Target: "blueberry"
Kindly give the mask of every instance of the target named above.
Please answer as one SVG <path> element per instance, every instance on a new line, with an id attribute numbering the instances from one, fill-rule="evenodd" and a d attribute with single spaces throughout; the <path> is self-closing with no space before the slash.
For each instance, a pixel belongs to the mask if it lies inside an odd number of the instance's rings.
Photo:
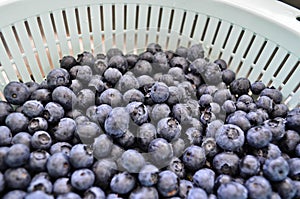
<path id="1" fill-rule="evenodd" d="M 11 144 L 12 138 L 12 134 L 10 129 L 6 126 L 0 126 L 0 146 L 6 146 Z"/>
<path id="2" fill-rule="evenodd" d="M 190 146 L 185 150 L 183 155 L 182 160 L 186 168 L 191 170 L 194 171 L 198 170 L 203 167 L 206 161 L 206 158 L 204 149 L 198 146 L 194 145 L 193 145 L 191 146 Z"/>
<path id="3" fill-rule="evenodd" d="M 128 64 L 128 63 L 125 57 L 120 55 L 115 55 L 109 59 L 108 63 L 108 67 L 114 68 L 118 69 L 121 73 L 125 73 L 129 67 Z"/>
<path id="4" fill-rule="evenodd" d="M 67 192 L 69 193 L 65 193 L 57 196 L 57 199 L 81 199 L 80 195 L 76 194 L 78 193 L 71 192 Z"/>
<path id="5" fill-rule="evenodd" d="M 157 138 L 153 140 L 152 140 L 149 145 L 148 148 L 148 154 L 149 152 L 151 162 L 153 162 L 153 164 L 158 165 L 163 167 L 168 165 L 171 160 L 173 156 L 173 152 L 172 145 L 162 138 Z"/>
<path id="6" fill-rule="evenodd" d="M 71 154 L 70 153 L 70 149 L 71 151 L 72 145 L 70 143 L 64 142 L 58 142 L 54 144 L 50 147 L 50 154 L 53 155 L 53 154 L 61 152 L 67 155 Z"/>
<path id="7" fill-rule="evenodd" d="M 77 124 L 76 130 L 75 131 L 75 135 L 77 135 L 83 143 L 87 144 L 91 144 L 93 143 L 95 138 L 99 136 L 102 132 L 102 130 L 96 123 L 92 122 L 85 122 L 81 124 Z"/>
<path id="8" fill-rule="evenodd" d="M 186 105 L 187 104 L 180 103 L 179 104 L 175 104 L 172 109 L 171 115 L 181 124 L 183 124 L 189 120 L 190 120 L 191 116 L 191 112 L 190 111 Z"/>
<path id="9" fill-rule="evenodd" d="M 186 138 L 188 142 L 188 144 L 201 145 L 203 136 L 202 133 L 202 131 L 194 127 L 191 127 L 189 128 L 185 131 L 184 138 Z"/>
<path id="10" fill-rule="evenodd" d="M 255 198 L 264 199 L 271 198 L 272 194 L 272 188 L 270 182 L 262 176 L 253 176 L 246 181 L 245 185 L 248 191 L 249 197 L 249 198 L 253 199 Z"/>
<path id="11" fill-rule="evenodd" d="M 130 173 L 138 173 L 145 164 L 145 160 L 142 154 L 135 150 L 131 149 L 128 149 L 130 150 L 125 151 L 122 155 L 120 159 L 120 163 L 122 167 Z"/>
<path id="12" fill-rule="evenodd" d="M 73 56 L 69 55 L 65 55 L 67 56 L 63 56 L 62 59 L 59 60 L 60 67 L 65 69 L 69 71 L 72 67 L 76 65 L 77 63 L 76 59 Z"/>
<path id="13" fill-rule="evenodd" d="M 115 193 L 111 193 L 107 195 L 106 199 L 125 199 L 123 197 L 119 196 L 120 195 Z"/>
<path id="14" fill-rule="evenodd" d="M 47 86 L 51 89 L 53 89 L 59 86 L 66 86 L 68 85 L 70 80 L 70 76 L 67 70 L 66 70 L 62 68 L 58 68 L 51 70 L 48 74 L 46 78 L 47 84 Z"/>
<path id="15" fill-rule="evenodd" d="M 173 172 L 168 170 L 166 170 L 159 173 L 159 174 L 157 186 L 158 192 L 164 197 L 170 197 L 174 196 L 178 193 L 179 187 L 179 179 L 177 175 Z"/>
<path id="16" fill-rule="evenodd" d="M 173 172 L 181 179 L 182 179 L 186 176 L 186 172 L 184 166 L 184 165 L 180 159 L 176 157 L 173 157 L 168 166 L 167 169 Z"/>
<path id="17" fill-rule="evenodd" d="M 154 125 L 150 123 L 145 123 L 138 127 L 137 132 L 137 143 L 139 147 L 145 151 L 147 151 L 149 146 L 150 142 L 156 138 L 157 138 L 157 134 L 156 129 Z"/>
<path id="18" fill-rule="evenodd" d="M 254 150 L 253 152 L 254 154 L 259 160 L 261 164 L 265 164 L 264 163 L 266 159 L 275 159 L 281 156 L 281 151 L 277 145 L 270 143 L 269 144 L 269 145 L 263 148 Z"/>
<path id="19" fill-rule="evenodd" d="M 93 154 L 91 149 L 86 145 L 82 144 L 77 144 L 72 147 L 72 148 L 69 155 L 69 160 L 71 164 L 74 168 L 87 168 L 91 166 L 93 164 L 94 160 Z"/>
<path id="20" fill-rule="evenodd" d="M 123 53 L 120 49 L 116 48 L 111 48 L 107 51 L 106 56 L 108 60 L 112 59 L 110 58 L 116 55 L 124 56 L 123 55 Z"/>
<path id="21" fill-rule="evenodd" d="M 74 135 L 76 128 L 76 124 L 74 120 L 70 118 L 63 118 L 58 122 L 57 126 L 56 126 L 52 129 L 54 137 L 59 141 L 68 141 L 72 139 Z"/>
<path id="22" fill-rule="evenodd" d="M 83 85 L 84 87 L 83 83 L 81 83 L 78 79 L 74 79 L 70 81 L 72 82 L 71 83 L 69 87 L 70 90 L 73 91 L 74 94 L 77 94 L 82 88 L 83 90 Z"/>
<path id="23" fill-rule="evenodd" d="M 80 190 L 82 191 L 87 189 L 93 186 L 95 180 L 95 176 L 93 172 L 91 170 L 87 169 L 81 169 L 74 171 L 71 176 L 71 184 L 75 189 Z"/>
<path id="24" fill-rule="evenodd" d="M 208 107 L 210 104 L 211 103 L 213 102 L 213 98 L 212 95 L 208 94 L 205 94 L 201 95 L 201 96 L 198 102 L 201 107 Z"/>
<path id="25" fill-rule="evenodd" d="M 37 131 L 32 135 L 31 142 L 31 146 L 36 149 L 49 149 L 51 147 L 52 143 L 52 139 L 50 135 L 45 131 Z"/>
<path id="26" fill-rule="evenodd" d="M 299 168 L 300 160 L 299 158 L 290 158 L 292 159 L 288 160 L 289 168 L 289 175 L 288 175 L 291 179 L 296 180 L 298 180 L 299 182 L 300 176 L 300 172 Z"/>
<path id="27" fill-rule="evenodd" d="M 93 75 L 89 82 L 87 86 L 88 86 L 88 88 L 94 92 L 96 92 L 100 93 L 105 89 L 105 85 L 103 81 L 102 80 L 102 76 L 98 75 Z"/>
<path id="28" fill-rule="evenodd" d="M 272 135 L 272 140 L 276 140 L 277 141 L 284 137 L 285 133 L 286 135 L 284 120 L 283 118 L 273 118 L 275 119 L 270 119 L 265 121 L 264 123 L 264 127 L 265 127 L 271 131 Z"/>
<path id="29" fill-rule="evenodd" d="M 138 125 L 142 125 L 144 123 L 148 121 L 149 116 L 149 112 L 147 108 L 143 103 L 139 102 L 130 102 L 126 107 L 126 109 L 130 116 L 133 122 Z"/>
<path id="30" fill-rule="evenodd" d="M 217 191 L 217 195 L 219 199 L 244 199 L 248 198 L 248 192 L 246 188 L 242 185 L 236 182 L 230 182 L 226 184 L 223 184 L 219 187 Z"/>
<path id="31" fill-rule="evenodd" d="M 22 113 L 16 112 L 12 112 L 6 117 L 5 121 L 5 125 L 10 129 L 13 134 L 16 133 L 23 131 L 26 131 L 28 126 L 28 122 L 29 122 L 27 117 Z"/>
<path id="32" fill-rule="evenodd" d="M 47 179 L 43 178 L 39 178 L 35 179 L 32 179 L 32 180 L 29 185 L 27 189 L 28 192 L 42 191 L 48 194 L 51 194 L 53 189 L 53 186 L 51 181 Z"/>
<path id="33" fill-rule="evenodd" d="M 55 178 L 67 176 L 71 168 L 70 162 L 69 161 L 69 157 L 65 155 L 65 154 L 61 152 L 58 152 L 53 154 L 48 158 L 47 165 L 46 163 L 47 170 L 50 176 Z"/>
<path id="34" fill-rule="evenodd" d="M 236 79 L 230 83 L 230 90 L 232 94 L 239 95 L 239 96 L 245 94 L 247 94 L 250 88 L 250 81 L 246 78 L 241 77 L 241 78 Z"/>
<path id="35" fill-rule="evenodd" d="M 122 104 L 123 103 L 122 100 L 123 96 L 122 96 L 121 92 L 116 89 L 112 88 L 109 88 L 100 94 L 100 95 L 96 100 L 96 105 L 107 104 L 113 107 L 116 107 Z"/>
<path id="36" fill-rule="evenodd" d="M 122 136 L 114 139 L 119 145 L 125 149 L 133 148 L 135 146 L 135 142 L 136 142 L 135 136 L 131 131 L 127 130 Z"/>
<path id="37" fill-rule="evenodd" d="M 11 147 L 2 146 L 4 147 L 0 147 L 0 171 L 5 171 L 7 169 L 8 165 L 5 163 L 6 155 L 8 152 L 10 148 Z"/>
<path id="38" fill-rule="evenodd" d="M 5 189 L 5 185 L 4 176 L 0 171 L 0 193 Z"/>
<path id="39" fill-rule="evenodd" d="M 25 197 L 27 193 L 25 191 L 19 190 L 14 190 L 7 192 L 3 197 L 2 199 L 18 199 L 25 198 Z"/>
<path id="40" fill-rule="evenodd" d="M 263 126 L 257 126 L 253 127 L 247 131 L 247 136 L 246 134 L 247 141 L 249 145 L 255 148 L 262 148 L 268 146 L 272 139 L 272 132 L 267 128 Z"/>
<path id="41" fill-rule="evenodd" d="M 85 191 L 83 195 L 83 199 L 104 199 L 106 198 L 105 195 L 104 191 L 100 188 L 95 186 L 93 187 L 91 187 Z"/>
<path id="42" fill-rule="evenodd" d="M 72 191 L 73 187 L 72 186 L 69 178 L 67 177 L 62 177 L 64 178 L 60 178 L 56 179 L 53 185 L 53 193 L 57 195 L 64 194 Z"/>
<path id="43" fill-rule="evenodd" d="M 130 119 L 130 115 L 126 110 L 125 108 L 119 107 L 115 107 L 117 108 L 113 108 L 106 118 L 104 126 L 106 132 L 109 136 L 116 137 L 120 137 L 128 130 L 129 126 Z"/>
<path id="44" fill-rule="evenodd" d="M 95 58 L 92 53 L 86 51 L 82 52 L 83 53 L 77 55 L 77 61 L 76 59 L 77 63 L 79 63 L 81 65 L 86 65 L 92 67 L 94 66 L 95 62 Z"/>
<path id="45" fill-rule="evenodd" d="M 139 87 L 139 83 L 137 79 L 132 75 L 130 75 L 124 74 L 119 80 L 116 85 L 116 87 L 119 91 L 123 93 L 131 89 L 138 89 Z"/>
<path id="46" fill-rule="evenodd" d="M 43 112 L 43 117 L 50 123 L 54 123 L 59 121 L 64 116 L 65 112 L 63 108 L 60 104 L 54 102 L 50 102 L 45 105 L 45 108 Z"/>
<path id="47" fill-rule="evenodd" d="M 217 144 L 215 138 L 211 137 L 205 137 L 202 142 L 201 146 L 204 150 L 207 157 L 213 157 L 218 153 L 218 149 Z"/>
<path id="48" fill-rule="evenodd" d="M 77 100 L 75 93 L 70 89 L 67 87 L 63 86 L 59 86 L 54 89 L 52 93 L 52 98 L 53 102 L 57 102 L 58 103 L 66 110 L 71 110 L 74 106 L 76 104 Z"/>
<path id="49" fill-rule="evenodd" d="M 115 174 L 110 183 L 110 187 L 113 192 L 120 194 L 126 194 L 133 190 L 136 184 L 136 180 L 135 180 L 134 176 L 133 176 L 127 172 L 121 172 L 123 173 Z"/>
<path id="50" fill-rule="evenodd" d="M 172 67 L 176 67 L 180 68 L 185 72 L 189 71 L 188 70 L 188 67 L 189 65 L 187 61 L 184 57 L 173 57 L 170 61 L 170 66 Z"/>
<path id="51" fill-rule="evenodd" d="M 164 72 L 168 71 L 170 67 L 169 65 L 167 56 L 165 52 L 159 52 L 155 53 L 153 57 L 153 61 L 152 65 L 153 69 L 154 70 L 158 72 Z"/>
<path id="52" fill-rule="evenodd" d="M 174 81 L 176 81 L 180 82 L 184 81 L 185 77 L 185 74 L 183 69 L 179 67 L 173 67 L 168 70 L 168 74 L 172 76 Z"/>
<path id="53" fill-rule="evenodd" d="M 3 101 L 0 101 L 0 124 L 4 123 L 6 118 L 9 114 L 13 112 L 13 108 L 11 104 L 7 102 Z"/>
<path id="54" fill-rule="evenodd" d="M 264 90 L 266 86 L 265 85 L 262 81 L 256 81 L 252 83 L 250 87 L 251 92 L 256 95 L 258 95 Z"/>
<path id="55" fill-rule="evenodd" d="M 103 75 L 104 79 L 112 85 L 115 85 L 119 80 L 122 76 L 122 74 L 118 69 L 114 68 L 108 68 L 104 73 Z"/>
<path id="56" fill-rule="evenodd" d="M 29 133 L 33 133 L 40 130 L 44 130 L 44 131 L 48 129 L 48 124 L 47 120 L 41 117 L 36 117 L 34 118 L 33 118 L 29 121 L 28 128 Z"/>
<path id="57" fill-rule="evenodd" d="M 197 187 L 201 188 L 207 192 L 208 194 L 212 193 L 214 188 L 215 182 L 215 173 L 213 170 L 206 168 L 205 168 L 197 171 L 193 176 L 193 182 L 195 187 Z"/>
<path id="58" fill-rule="evenodd" d="M 263 172 L 267 179 L 268 179 L 271 181 L 275 181 L 275 182 L 284 180 L 287 176 L 289 172 L 289 165 L 287 161 L 282 157 L 279 157 L 275 159 L 267 159 L 264 164 L 263 167 Z"/>
<path id="59" fill-rule="evenodd" d="M 44 89 L 40 88 L 42 89 L 38 89 L 32 92 L 29 99 L 31 100 L 35 100 L 39 101 L 44 104 L 45 104 L 51 101 L 52 95 L 52 94 L 49 89 Z"/>
<path id="60" fill-rule="evenodd" d="M 14 81 L 10 81 L 4 88 L 3 93 L 8 103 L 15 105 L 21 105 L 29 98 L 30 94 L 28 87 L 23 83 L 18 82 Z"/>
<path id="61" fill-rule="evenodd" d="M 226 184 L 230 182 L 234 181 L 233 177 L 229 175 L 225 174 L 219 174 L 221 175 L 217 175 L 215 181 L 214 190 L 217 191 L 217 190 L 221 185 Z"/>
<path id="62" fill-rule="evenodd" d="M 250 112 L 246 114 L 246 118 L 248 119 L 251 124 L 256 125 L 262 125 L 265 120 L 269 119 L 269 117 L 268 113 L 264 110 L 260 108 L 255 111 L 250 111 Z"/>
<path id="63" fill-rule="evenodd" d="M 216 142 L 222 149 L 232 151 L 236 151 L 240 149 L 243 145 L 245 140 L 244 132 L 237 126 L 232 124 L 225 124 L 218 129 L 215 136 L 216 138 Z"/>
<path id="64" fill-rule="evenodd" d="M 126 54 L 125 57 L 127 61 L 129 68 L 129 69 L 133 68 L 138 61 L 138 55 L 134 54 L 129 53 L 131 54 Z"/>
<path id="65" fill-rule="evenodd" d="M 225 60 L 221 59 L 218 59 L 213 62 L 218 65 L 222 71 L 226 70 L 228 66 Z"/>
<path id="66" fill-rule="evenodd" d="M 176 54 L 181 57 L 184 57 L 184 59 L 187 55 L 187 50 L 189 49 L 183 46 L 179 46 L 175 51 L 175 55 Z"/>
<path id="67" fill-rule="evenodd" d="M 280 196 L 281 198 L 288 199 L 293 199 L 296 194 L 296 190 L 297 192 L 296 186 L 294 182 L 294 181 L 287 177 L 283 180 L 275 184 L 275 189 Z"/>
<path id="68" fill-rule="evenodd" d="M 221 152 L 223 153 L 218 153 L 213 159 L 213 167 L 217 173 L 221 174 L 225 174 L 233 176 L 237 174 L 238 172 L 239 161 L 240 161 L 238 156 L 234 153 L 230 152 Z"/>
<path id="69" fill-rule="evenodd" d="M 249 120 L 247 118 L 245 113 L 245 115 L 241 115 L 235 114 L 236 112 L 230 115 L 226 118 L 227 122 L 226 120 L 227 123 L 235 125 L 239 127 L 245 132 L 246 132 L 251 128 L 251 124 Z"/>
<path id="70" fill-rule="evenodd" d="M 155 43 L 150 43 L 149 45 L 148 43 L 146 50 L 148 52 L 152 52 L 150 53 L 154 54 L 158 52 L 161 52 L 162 50 L 162 48 L 159 44 Z"/>
<path id="71" fill-rule="evenodd" d="M 204 199 L 208 199 L 207 193 L 203 190 L 204 189 L 193 187 L 195 188 L 190 189 L 187 196 L 187 199 L 195 199 L 199 198 Z"/>
<path id="72" fill-rule="evenodd" d="M 286 122 L 285 124 L 288 129 L 297 131 L 299 134 L 300 130 L 299 131 L 300 127 L 300 108 L 293 108 L 295 109 L 290 110 L 287 115 L 286 118 Z"/>
<path id="73" fill-rule="evenodd" d="M 158 199 L 159 197 L 158 193 L 156 188 L 152 187 L 138 187 L 138 188 L 131 192 L 130 196 L 129 194 L 129 199 Z"/>
<path id="74" fill-rule="evenodd" d="M 55 198 L 51 195 L 45 193 L 45 192 L 38 190 L 39 191 L 35 191 L 28 194 L 23 198 L 26 199 L 37 199 L 41 198 L 46 199 L 53 199 Z"/>
<path id="75" fill-rule="evenodd" d="M 117 172 L 118 167 L 115 161 L 111 159 L 98 159 L 100 160 L 96 161 L 92 167 L 94 173 L 96 178 L 95 179 L 95 184 L 101 188 L 104 189 L 108 187 L 106 186 L 109 186 L 108 182 L 110 182 L 112 178 Z"/>
<path id="76" fill-rule="evenodd" d="M 169 96 L 166 103 L 170 106 L 176 105 L 176 104 L 181 102 L 182 100 L 182 94 L 180 90 L 181 89 L 175 86 L 170 86 L 169 89 Z"/>
<path id="77" fill-rule="evenodd" d="M 209 110 L 202 111 L 200 117 L 200 119 L 199 119 L 202 124 L 206 126 L 213 121 L 216 120 L 216 115 L 208 109 Z"/>
<path id="78" fill-rule="evenodd" d="M 180 179 L 179 186 L 179 191 L 178 195 L 183 198 L 186 198 L 189 191 L 190 190 L 194 187 L 193 183 L 191 181 L 182 179 L 181 181 Z"/>
<path id="79" fill-rule="evenodd" d="M 185 141 L 181 138 L 177 138 L 179 139 L 173 140 L 171 144 L 172 144 L 173 152 L 174 157 L 179 157 L 183 154 L 186 147 Z"/>
<path id="80" fill-rule="evenodd" d="M 152 73 L 152 66 L 148 61 L 144 60 L 139 60 L 134 66 L 132 70 L 132 71 L 136 76 L 147 75 L 151 75 Z"/>
<path id="81" fill-rule="evenodd" d="M 204 58 L 204 50 L 202 45 L 200 44 L 195 44 L 193 45 L 187 49 L 187 60 L 191 61 L 191 62 L 199 58 Z"/>
<path id="82" fill-rule="evenodd" d="M 157 103 L 162 103 L 166 101 L 168 99 L 169 95 L 169 90 L 167 85 L 163 83 L 159 82 L 155 82 L 155 83 L 151 88 L 151 90 L 150 95 L 152 100 Z"/>
<path id="83" fill-rule="evenodd" d="M 179 138 L 180 134 L 181 134 L 181 130 L 182 128 L 178 121 L 174 118 L 167 117 L 160 120 L 157 125 L 157 131 L 158 135 L 170 142 L 171 141 L 175 139 Z"/>
<path id="84" fill-rule="evenodd" d="M 225 104 L 223 103 L 227 100 L 232 100 L 232 97 L 230 91 L 227 89 L 219 89 L 215 91 L 212 91 L 216 88 L 207 87 L 209 88 L 207 89 L 214 89 L 211 91 L 209 91 L 207 92 L 213 96 L 213 102 L 214 102 L 220 105 Z"/>
<path id="85" fill-rule="evenodd" d="M 278 104 L 282 101 L 283 97 L 282 93 L 278 90 L 274 88 L 266 88 L 262 90 L 260 94 L 260 96 L 267 96 L 271 98 L 276 104 Z"/>
<path id="86" fill-rule="evenodd" d="M 26 189 L 29 184 L 31 180 L 31 177 L 29 173 L 26 169 L 22 167 L 17 167 L 19 168 L 10 168 L 5 171 L 4 175 L 5 183 L 7 188 L 16 189 L 22 189 L 22 190 Z"/>
<path id="87" fill-rule="evenodd" d="M 236 111 L 236 109 L 237 109 L 234 101 L 230 100 L 226 100 L 223 104 L 222 106 L 222 110 L 224 110 L 226 114 L 230 114 Z"/>
<path id="88" fill-rule="evenodd" d="M 78 92 L 77 97 L 77 102 L 76 107 L 85 111 L 87 108 L 93 105 L 95 105 L 95 95 L 94 91 L 93 91 L 90 89 L 82 89 L 82 90 Z"/>
<path id="89" fill-rule="evenodd" d="M 39 149 L 38 150 L 31 152 L 29 160 L 29 167 L 31 170 L 40 172 L 41 171 L 46 171 L 46 165 L 47 161 L 50 156 L 50 155 L 47 151 Z"/>
<path id="90" fill-rule="evenodd" d="M 28 160 L 30 155 L 30 151 L 29 147 L 23 144 L 15 144 L 11 146 L 7 152 L 4 161 L 5 159 L 5 164 L 10 167 L 13 168 L 22 166 L 26 164 Z"/>
<path id="91" fill-rule="evenodd" d="M 146 186 L 152 186 L 156 184 L 158 180 L 158 177 L 159 169 L 153 165 L 149 164 L 145 164 L 140 170 L 138 175 L 138 179 L 141 184 L 141 185 Z"/>
<path id="92" fill-rule="evenodd" d="M 144 94 L 140 91 L 136 89 L 133 88 L 128 90 L 123 94 L 123 98 L 124 104 L 127 104 L 135 101 L 138 102 L 144 102 Z"/>
<path id="93" fill-rule="evenodd" d="M 286 117 L 288 112 L 288 108 L 287 105 L 283 104 L 275 104 L 271 113 L 270 112 L 271 117 L 275 118 L 278 117 Z"/>
<path id="94" fill-rule="evenodd" d="M 267 96 L 260 96 L 257 101 L 256 104 L 258 108 L 261 108 L 265 110 L 269 113 L 273 110 L 273 105 L 274 107 L 273 100 Z"/>
<path id="95" fill-rule="evenodd" d="M 94 122 L 98 124 L 103 127 L 105 122 L 105 120 L 109 113 L 111 112 L 112 108 L 112 107 L 106 104 L 101 104 L 103 105 L 100 105 L 95 108 L 93 113 L 89 113 L 87 109 L 87 111 L 86 115 Z"/>
<path id="96" fill-rule="evenodd" d="M 70 71 L 71 77 L 74 79 L 78 79 L 81 83 L 86 84 L 92 79 L 93 73 L 91 67 L 90 67 L 86 65 L 82 65 L 82 66 L 77 65 L 73 67 L 72 67 Z"/>
<path id="97" fill-rule="evenodd" d="M 241 176 L 245 177 L 257 175 L 260 171 L 260 163 L 256 157 L 252 155 L 245 155 L 241 160 L 239 164 L 240 174 Z"/>
<path id="98" fill-rule="evenodd" d="M 279 145 L 281 146 L 282 151 L 290 153 L 294 151 L 295 151 L 297 145 L 300 141 L 300 135 L 295 131 L 291 130 L 287 130 L 284 136 L 281 140 Z"/>

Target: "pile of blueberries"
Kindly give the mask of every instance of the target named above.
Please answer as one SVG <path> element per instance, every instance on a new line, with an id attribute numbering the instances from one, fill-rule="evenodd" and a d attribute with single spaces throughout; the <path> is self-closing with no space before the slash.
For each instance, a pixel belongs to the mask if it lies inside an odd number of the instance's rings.
<path id="1" fill-rule="evenodd" d="M 50 71 L 43 82 L 9 82 L 3 90 L 6 101 L 0 101 L 0 196 L 4 199 L 106 199 L 128 198 L 133 199 L 183 198 L 194 199 L 281 199 L 300 198 L 300 108 L 289 109 L 283 102 L 282 93 L 277 89 L 267 86 L 261 81 L 251 82 L 246 78 L 236 76 L 223 59 L 211 60 L 206 58 L 202 44 L 195 44 L 188 48 L 179 46 L 175 51 L 163 50 L 159 44 L 152 43 L 147 46 L 146 50 L 139 54 L 124 54 L 120 49 L 112 48 L 105 54 L 94 55 L 88 51 L 78 54 L 76 60 L 72 55 L 64 56 L 60 61 L 60 67 Z"/>

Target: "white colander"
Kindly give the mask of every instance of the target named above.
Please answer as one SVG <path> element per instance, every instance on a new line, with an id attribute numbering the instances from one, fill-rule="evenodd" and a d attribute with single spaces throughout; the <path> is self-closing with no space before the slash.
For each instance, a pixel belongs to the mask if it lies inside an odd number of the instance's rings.
<path id="1" fill-rule="evenodd" d="M 75 56 L 84 50 L 93 52 L 95 54 L 103 52 L 112 47 L 117 47 L 127 52 L 137 53 L 145 49 L 146 43 L 157 42 L 165 49 L 175 49 L 179 46 L 189 46 L 195 43 L 202 43 L 210 60 L 221 58 L 229 62 L 230 68 L 236 72 L 238 77 L 242 76 L 247 77 L 252 81 L 261 80 L 269 86 L 273 86 L 282 91 L 285 103 L 291 108 L 299 106 L 300 96 L 300 20 L 300 11 L 275 0 L 143 0 L 22 0 L 6 0 L 0 2 L 0 95 L 3 100 L 2 90 L 9 81 L 17 80 L 25 82 L 34 80 L 40 83 L 51 69 L 60 65 L 58 61 L 62 56 L 70 54 Z"/>

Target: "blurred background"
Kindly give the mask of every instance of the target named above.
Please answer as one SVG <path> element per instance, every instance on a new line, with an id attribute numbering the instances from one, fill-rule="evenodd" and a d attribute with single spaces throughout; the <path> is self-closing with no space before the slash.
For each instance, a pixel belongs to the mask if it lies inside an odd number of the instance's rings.
<path id="1" fill-rule="evenodd" d="M 290 5 L 299 9 L 300 9 L 300 0 L 279 0 Z"/>

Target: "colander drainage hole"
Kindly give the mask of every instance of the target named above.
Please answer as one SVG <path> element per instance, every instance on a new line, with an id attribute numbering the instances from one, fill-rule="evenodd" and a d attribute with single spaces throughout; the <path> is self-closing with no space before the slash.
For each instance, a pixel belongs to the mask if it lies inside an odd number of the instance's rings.
<path id="1" fill-rule="evenodd" d="M 297 16 L 296 18 L 299 22 L 300 20 L 300 16 Z"/>

